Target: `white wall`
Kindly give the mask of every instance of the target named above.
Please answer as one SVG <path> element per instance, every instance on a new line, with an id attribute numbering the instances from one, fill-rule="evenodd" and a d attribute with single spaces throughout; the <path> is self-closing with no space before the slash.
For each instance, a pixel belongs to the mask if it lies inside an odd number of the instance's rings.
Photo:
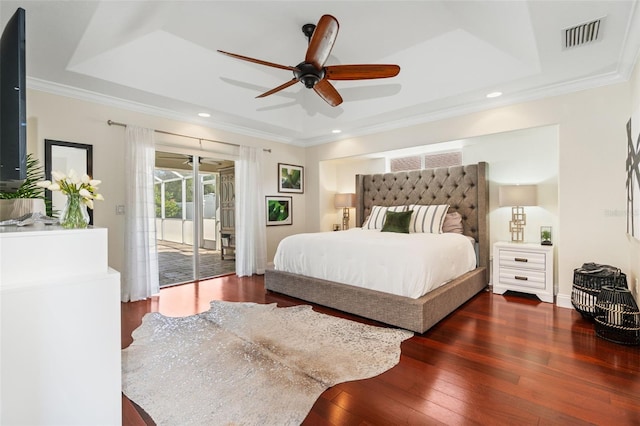
<path id="1" fill-rule="evenodd" d="M 322 171 L 321 186 L 321 192 L 320 196 L 323 201 L 324 211 L 321 228 L 324 231 L 332 230 L 334 224 L 338 224 L 342 227 L 342 209 L 335 209 L 333 201 L 335 193 L 355 193 L 355 174 L 362 174 L 385 173 L 385 162 L 384 158 L 349 158 L 347 159 L 335 160 L 323 162 L 320 166 Z M 355 207 L 350 210 L 350 215 L 349 228 L 356 227 Z"/>
<path id="2" fill-rule="evenodd" d="M 500 241 L 511 241 L 508 223 L 511 219 L 511 207 L 499 207 L 498 194 L 500 185 L 525 184 L 536 184 L 537 190 L 538 206 L 524 207 L 527 215 L 527 224 L 525 228 L 525 242 L 540 243 L 540 226 L 550 226 L 557 229 L 558 183 L 558 129 L 556 125 L 495 134 L 462 140 L 463 164 L 472 164 L 483 160 L 489 164 L 490 216 L 490 228 L 491 244 Z M 553 236 L 556 243 L 561 242 Z"/>
<path id="3" fill-rule="evenodd" d="M 116 205 L 125 205 L 124 153 L 124 127 L 106 125 L 108 120 L 177 133 L 238 144 L 272 149 L 272 154 L 265 153 L 264 190 L 266 195 L 277 195 L 277 162 L 305 166 L 305 152 L 302 148 L 217 130 L 198 125 L 65 97 L 28 89 L 27 96 L 28 138 L 28 152 L 34 153 L 44 165 L 44 140 L 48 139 L 89 144 L 93 145 L 94 177 L 103 181 L 100 188 L 105 200 L 96 204 L 94 213 L 95 225 L 109 229 L 109 266 L 122 272 L 124 261 L 124 215 L 115 215 Z M 284 235 L 302 232 L 306 229 L 306 208 L 303 195 L 294 194 L 293 199 L 293 226 L 267 227 L 267 249 L 269 258 L 273 257 L 276 245 Z M 156 134 L 156 142 L 164 146 L 174 146 L 178 150 L 193 150 L 206 153 L 216 153 L 221 158 L 237 158 L 237 148 L 205 142 L 200 147 L 197 141 Z"/>
<path id="4" fill-rule="evenodd" d="M 625 183 L 626 135 L 625 126 L 630 110 L 629 84 L 625 83 L 548 98 L 437 121 L 318 146 L 307 149 L 308 182 L 315 182 L 309 191 L 308 208 L 308 231 L 318 231 L 324 224 L 323 219 L 326 212 L 319 204 L 319 164 L 328 160 L 369 154 L 396 149 L 539 127 L 556 126 L 558 135 L 558 191 L 557 224 L 553 230 L 557 260 L 558 305 L 569 307 L 574 268 L 591 261 L 616 265 L 624 271 L 629 271 L 629 255 L 625 219 L 607 212 L 625 208 Z"/>

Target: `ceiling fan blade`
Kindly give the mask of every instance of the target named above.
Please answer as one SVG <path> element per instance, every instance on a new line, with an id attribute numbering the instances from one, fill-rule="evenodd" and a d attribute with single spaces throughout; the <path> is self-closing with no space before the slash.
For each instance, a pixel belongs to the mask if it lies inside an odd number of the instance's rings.
<path id="1" fill-rule="evenodd" d="M 255 98 L 260 98 L 265 97 L 289 87 L 298 82 L 297 78 L 293 78 L 293 79 L 277 87 L 259 95 Z"/>
<path id="2" fill-rule="evenodd" d="M 334 107 L 339 105 L 344 101 L 340 95 L 333 85 L 326 79 L 321 79 L 314 87 L 314 91 L 323 99 L 329 104 Z"/>
<path id="3" fill-rule="evenodd" d="M 332 80 L 353 80 L 368 79 L 387 78 L 396 76 L 400 72 L 400 68 L 398 65 L 370 64 L 361 64 L 357 65 L 341 65 L 327 66 L 325 69 L 325 78 Z"/>
<path id="4" fill-rule="evenodd" d="M 271 67 L 292 71 L 296 71 L 299 70 L 295 67 L 282 65 L 261 60 L 245 56 L 219 50 L 217 51 L 221 53 L 238 59 L 239 59 Z"/>
<path id="5" fill-rule="evenodd" d="M 330 15 L 323 15 L 318 22 L 312 36 L 306 53 L 305 62 L 311 63 L 316 69 L 321 70 L 330 54 L 338 33 L 339 25 L 337 19 Z"/>

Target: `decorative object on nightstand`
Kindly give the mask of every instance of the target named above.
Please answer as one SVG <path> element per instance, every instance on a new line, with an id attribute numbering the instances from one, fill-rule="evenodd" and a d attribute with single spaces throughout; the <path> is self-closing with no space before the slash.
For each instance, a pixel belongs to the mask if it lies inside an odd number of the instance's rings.
<path id="1" fill-rule="evenodd" d="M 349 209 L 356 206 L 356 194 L 352 193 L 339 193 L 334 195 L 334 206 L 336 209 L 341 208 L 343 209 L 342 229 L 345 230 L 349 229 Z"/>
<path id="2" fill-rule="evenodd" d="M 508 225 L 512 236 L 511 242 L 524 242 L 524 227 L 526 224 L 526 215 L 524 212 L 524 206 L 535 206 L 537 203 L 537 189 L 536 185 L 504 185 L 499 187 L 499 203 L 500 207 L 512 207 L 512 218 Z"/>
<path id="3" fill-rule="evenodd" d="M 606 340 L 625 345 L 640 345 L 640 311 L 631 293 L 626 286 L 626 278 L 624 279 L 625 287 L 620 287 L 615 284 L 620 282 L 620 277 L 625 277 L 618 269 L 614 274 L 614 285 L 603 286 L 597 297 L 595 308 L 595 330 L 597 336 Z"/>
<path id="4" fill-rule="evenodd" d="M 541 245 L 553 245 L 552 242 L 552 227 L 548 226 L 541 226 L 540 236 L 541 238 Z"/>
<path id="5" fill-rule="evenodd" d="M 615 274 L 619 269 L 613 266 L 590 262 L 582 264 L 582 267 L 574 269 L 573 284 L 571 299 L 572 304 L 577 311 L 584 317 L 588 319 L 593 319 L 596 312 L 595 306 L 597 298 L 603 286 L 612 286 L 620 288 L 626 288 L 627 284 L 626 277 L 624 273 Z"/>
<path id="6" fill-rule="evenodd" d="M 553 266 L 553 246 L 543 246 L 536 244 L 515 243 L 507 242 L 499 242 L 494 244 L 493 253 L 493 293 L 502 294 L 509 290 L 536 295 L 542 302 L 554 303 Z"/>

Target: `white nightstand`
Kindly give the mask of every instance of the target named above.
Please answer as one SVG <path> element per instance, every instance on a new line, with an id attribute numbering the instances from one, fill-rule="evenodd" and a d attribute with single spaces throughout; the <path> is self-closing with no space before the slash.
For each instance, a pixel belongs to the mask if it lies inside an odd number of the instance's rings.
<path id="1" fill-rule="evenodd" d="M 493 251 L 493 293 L 502 294 L 508 290 L 534 294 L 542 301 L 552 303 L 554 302 L 553 268 L 553 246 L 545 246 L 537 244 L 499 242 L 494 244 Z"/>

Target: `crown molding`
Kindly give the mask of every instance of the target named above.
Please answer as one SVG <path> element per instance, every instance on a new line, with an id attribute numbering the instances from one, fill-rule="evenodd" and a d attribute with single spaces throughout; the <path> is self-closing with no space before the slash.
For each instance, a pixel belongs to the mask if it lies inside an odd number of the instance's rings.
<path id="1" fill-rule="evenodd" d="M 246 136 L 287 144 L 293 144 L 292 139 L 284 136 L 272 133 L 259 131 L 240 126 L 233 125 L 213 119 L 204 119 L 184 114 L 177 113 L 171 110 L 160 108 L 99 93 L 31 77 L 27 77 L 27 89 L 35 90 L 52 94 L 126 110 L 198 125 L 217 130 L 221 130 Z"/>
<path id="2" fill-rule="evenodd" d="M 427 123 L 521 103 L 534 101 L 549 97 L 558 96 L 628 81 L 633 67 L 627 67 L 623 69 L 594 77 L 579 79 L 546 86 L 539 88 L 501 96 L 503 97 L 487 100 L 482 93 L 481 100 L 463 105 L 409 116 L 401 119 L 363 127 L 356 130 L 346 130 L 339 135 L 329 135 L 312 138 L 292 138 L 269 132 L 260 131 L 219 121 L 206 120 L 173 111 L 69 86 L 34 78 L 28 78 L 28 88 L 112 107 L 194 124 L 213 129 L 226 131 L 241 135 L 263 139 L 304 148 L 341 141 L 342 140 L 416 126 Z"/>
<path id="3" fill-rule="evenodd" d="M 416 126 L 436 121 L 457 117 L 521 103 L 534 101 L 546 98 L 569 94 L 580 91 L 597 88 L 628 81 L 628 76 L 624 76 L 619 72 L 611 72 L 597 77 L 578 79 L 571 81 L 545 86 L 541 88 L 524 91 L 489 100 L 482 94 L 482 100 L 455 107 L 439 110 L 429 113 L 417 114 L 397 120 L 365 127 L 355 131 L 345 131 L 335 138 L 330 135 L 325 137 L 313 138 L 306 140 L 303 146 L 309 147 L 342 140 Z"/>

